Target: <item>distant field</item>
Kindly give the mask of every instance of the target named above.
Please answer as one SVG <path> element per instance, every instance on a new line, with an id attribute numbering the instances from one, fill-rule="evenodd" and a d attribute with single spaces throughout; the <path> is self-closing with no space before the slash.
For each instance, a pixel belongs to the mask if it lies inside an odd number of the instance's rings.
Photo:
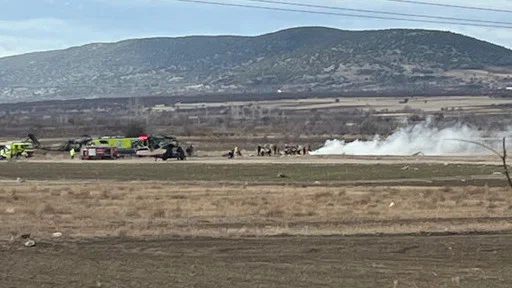
<path id="1" fill-rule="evenodd" d="M 401 113 L 406 106 L 411 110 L 421 110 L 425 112 L 440 112 L 442 108 L 448 108 L 448 112 L 452 107 L 456 110 L 478 112 L 503 112 L 503 110 L 499 105 L 512 105 L 512 98 L 492 98 L 485 96 L 457 96 L 417 97 L 413 96 L 391 97 L 361 97 L 317 98 L 280 100 L 233 102 L 201 103 L 179 104 L 180 109 L 197 109 L 207 107 L 228 107 L 231 105 L 257 105 L 262 107 L 287 111 L 294 111 L 303 110 L 308 111 L 312 109 L 320 110 L 325 109 L 350 108 L 368 110 L 374 109 L 378 112 L 387 111 L 391 116 L 393 113 Z M 408 101 L 404 102 L 407 97 Z"/>
<path id="2" fill-rule="evenodd" d="M 129 121 L 137 121 L 143 123 L 148 133 L 166 134 L 176 136 L 185 143 L 198 143 L 198 149 L 222 151 L 236 144 L 242 147 L 257 144 L 253 140 L 265 143 L 267 140 L 275 142 L 320 145 L 329 137 L 350 139 L 372 137 L 376 134 L 388 135 L 402 123 L 403 118 L 414 117 L 415 121 L 434 114 L 445 122 L 461 120 L 478 125 L 482 128 L 497 127 L 492 123 L 510 124 L 505 116 L 510 114 L 512 106 L 512 97 L 505 98 L 482 96 L 437 96 L 425 97 L 410 95 L 391 97 L 316 97 L 312 94 L 310 98 L 298 99 L 258 99 L 238 101 L 216 99 L 216 102 L 204 100 L 193 103 L 180 103 L 166 99 L 152 100 L 136 110 L 128 103 L 94 104 L 88 100 L 49 103 L 45 105 L 30 104 L 11 107 L 0 107 L 0 116 L 2 111 L 10 111 L 0 121 L 0 136 L 6 140 L 24 140 L 29 130 L 41 138 L 71 138 L 86 134 L 94 136 L 126 134 Z"/>

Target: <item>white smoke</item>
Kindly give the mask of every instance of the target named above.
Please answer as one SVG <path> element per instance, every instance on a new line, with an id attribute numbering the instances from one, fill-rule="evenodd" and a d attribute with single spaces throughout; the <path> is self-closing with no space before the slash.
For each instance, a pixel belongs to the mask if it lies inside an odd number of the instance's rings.
<path id="1" fill-rule="evenodd" d="M 458 139 L 472 141 L 476 141 L 490 146 L 499 151 L 499 141 L 484 142 L 483 138 L 489 135 L 484 131 L 480 131 L 463 124 L 456 124 L 450 127 L 440 129 L 432 126 L 431 118 L 416 125 L 410 125 L 399 129 L 385 139 L 381 139 L 378 135 L 371 141 L 356 140 L 347 144 L 342 140 L 327 140 L 322 148 L 315 151 L 310 152 L 311 155 L 412 155 L 417 153 L 421 153 L 425 155 L 463 155 L 486 154 L 493 153 L 484 148 L 475 144 L 453 140 Z M 495 137 L 502 137 L 510 133 L 500 133 L 503 135 L 492 135 Z"/>

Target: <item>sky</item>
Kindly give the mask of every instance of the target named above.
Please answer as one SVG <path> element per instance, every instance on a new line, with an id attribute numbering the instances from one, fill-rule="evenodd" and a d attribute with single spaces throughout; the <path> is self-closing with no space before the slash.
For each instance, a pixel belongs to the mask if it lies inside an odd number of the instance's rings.
<path id="1" fill-rule="evenodd" d="M 173 0 L 0 0 L 0 57 L 32 52 L 66 48 L 96 42 L 114 42 L 131 38 L 140 38 L 160 36 L 172 37 L 191 35 L 258 35 L 298 26 L 324 26 L 350 30 L 401 28 L 413 28 L 432 29 L 456 32 L 507 47 L 512 49 L 512 28 L 476 27 L 433 23 L 419 23 L 391 20 L 360 18 L 341 16 L 319 15 L 295 12 L 272 11 L 237 7 L 229 7 L 192 3 L 185 3 Z M 509 22 L 512 27 L 512 13 L 479 11 L 422 5 L 384 0 L 282 0 L 282 2 L 290 2 L 332 6 L 356 9 L 369 9 L 381 11 L 395 12 Z M 512 0 L 422 0 L 426 2 L 440 3 L 512 10 Z M 278 7 L 278 5 L 256 3 L 245 0 L 208 0 L 219 2 Z M 332 11 L 333 12 L 352 14 L 366 14 L 354 12 Z M 295 7 L 295 9 L 316 10 L 313 8 L 305 8 Z"/>

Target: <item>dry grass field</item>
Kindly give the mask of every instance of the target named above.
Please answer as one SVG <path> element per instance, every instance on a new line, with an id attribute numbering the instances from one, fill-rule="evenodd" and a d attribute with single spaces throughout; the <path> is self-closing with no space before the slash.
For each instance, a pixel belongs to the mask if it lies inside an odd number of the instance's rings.
<path id="1" fill-rule="evenodd" d="M 196 160 L 189 162 L 159 162 L 119 160 L 115 162 L 51 161 L 0 163 L 2 186 L 0 190 L 0 255 L 7 264 L 0 267 L 0 287 L 370 287 L 511 287 L 511 241 L 512 199 L 503 176 L 494 174 L 501 169 L 494 164 L 457 164 L 425 163 L 405 164 L 393 162 L 371 165 L 367 163 L 337 164 L 294 163 L 269 164 L 247 161 L 228 163 Z M 36 247 L 24 247 L 21 235 L 29 233 L 36 242 Z M 54 232 L 59 232 L 63 235 L 55 239 Z"/>
<path id="2" fill-rule="evenodd" d="M 342 235 L 383 233 L 388 234 L 401 234 L 425 232 L 460 232 L 477 230 L 483 232 L 508 230 L 512 228 L 512 199 L 507 188 L 471 187 L 388 187 L 384 186 L 364 187 L 319 187 L 212 185 L 133 184 L 102 183 L 98 184 L 71 184 L 67 185 L 43 184 L 8 186 L 0 189 L 0 221 L 3 232 L 2 241 L 28 232 L 39 239 L 50 239 L 53 232 L 62 232 L 66 238 L 116 236 L 146 236 L 165 235 L 231 237 L 281 235 Z"/>

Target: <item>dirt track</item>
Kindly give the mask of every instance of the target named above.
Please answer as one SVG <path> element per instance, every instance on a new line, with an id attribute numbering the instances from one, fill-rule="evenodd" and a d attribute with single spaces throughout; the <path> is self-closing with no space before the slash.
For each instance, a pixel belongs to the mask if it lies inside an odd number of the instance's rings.
<path id="1" fill-rule="evenodd" d="M 0 287 L 7 287 L 324 287 L 510 287 L 512 283 L 512 237 L 508 235 L 473 235 L 465 236 L 312 237 L 289 237 L 225 239 L 195 238 L 144 240 L 121 238 L 73 242 L 43 243 L 31 248 L 5 247 L 0 251 L 4 263 L 9 264 L 0 266 Z"/>
<path id="2" fill-rule="evenodd" d="M 214 157 L 210 156 L 202 157 L 191 157 L 184 161 L 178 161 L 174 159 L 163 161 L 159 159 L 155 162 L 153 158 L 128 158 L 115 160 L 115 163 L 126 164 L 151 163 L 179 163 L 183 165 L 190 163 L 221 164 L 367 164 L 371 165 L 378 164 L 426 163 L 472 164 L 486 164 L 501 165 L 501 160 L 496 155 L 490 154 L 471 155 L 431 156 L 352 156 L 345 155 L 341 156 L 332 155 L 324 156 L 295 156 L 273 157 L 256 157 L 246 153 L 248 156 L 232 159 L 228 159 L 224 157 Z M 92 162 L 100 164 L 103 163 L 111 163 L 114 161 L 83 161 L 78 159 L 72 160 L 67 158 L 63 153 L 57 155 L 53 155 L 49 157 L 39 156 L 35 158 L 27 160 L 19 160 L 24 162 L 45 163 L 79 163 Z"/>

